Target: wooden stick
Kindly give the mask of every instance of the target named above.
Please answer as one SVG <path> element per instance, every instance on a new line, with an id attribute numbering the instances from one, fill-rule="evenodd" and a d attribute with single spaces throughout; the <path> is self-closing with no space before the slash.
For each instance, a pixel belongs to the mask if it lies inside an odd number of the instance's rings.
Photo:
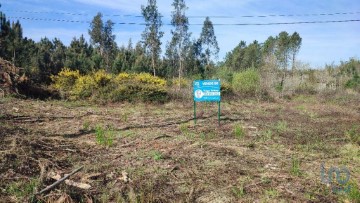
<path id="1" fill-rule="evenodd" d="M 157 136 L 159 137 L 154 138 L 154 140 L 157 140 L 163 138 L 170 138 L 171 136 L 164 134 L 166 135 Z"/>
<path id="2" fill-rule="evenodd" d="M 83 166 L 81 166 L 81 167 L 75 170 L 69 174 L 65 175 L 65 176 L 54 183 L 50 185 L 44 189 L 34 195 L 39 195 L 41 194 L 49 191 L 67 179 L 72 175 L 73 175 L 78 172 L 82 169 L 83 169 Z"/>

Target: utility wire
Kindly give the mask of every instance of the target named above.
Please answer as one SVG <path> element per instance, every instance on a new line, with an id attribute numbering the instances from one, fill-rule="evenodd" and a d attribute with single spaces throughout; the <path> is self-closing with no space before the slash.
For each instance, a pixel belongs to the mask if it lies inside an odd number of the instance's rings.
<path id="1" fill-rule="evenodd" d="M 355 12 L 346 12 L 326 13 L 322 13 L 302 14 L 277 14 L 271 15 L 273 14 L 267 15 L 253 15 L 233 16 L 193 16 L 191 15 L 187 17 L 189 18 L 204 18 L 208 17 L 213 18 L 238 18 L 236 17 L 245 18 L 256 18 L 277 17 L 304 17 L 321 16 L 325 16 L 346 15 L 355 15 L 360 14 L 360 10 Z M 51 14 L 64 15 L 85 16 L 93 16 L 92 14 L 82 13 L 62 12 L 39 11 L 16 10 L 14 10 L 6 9 L 5 12 L 25 13 L 36 14 Z M 139 15 L 135 15 L 127 14 L 129 15 L 117 14 L 103 14 L 103 16 L 124 17 L 132 17 L 141 18 L 144 16 Z M 163 17 L 165 16 L 160 16 Z"/>
<path id="2" fill-rule="evenodd" d="M 336 23 L 356 22 L 360 22 L 360 19 L 349 19 L 347 20 L 336 20 L 316 21 L 305 21 L 289 22 L 285 22 L 265 23 L 227 23 L 229 24 L 223 23 L 213 23 L 214 26 L 254 26 L 275 25 L 283 25 L 304 24 L 315 24 Z M 69 20 L 62 19 L 58 19 L 38 18 L 22 17 L 18 17 L 14 16 L 14 17 L 11 16 L 7 18 L 18 19 L 36 21 L 45 21 L 56 22 L 77 23 L 88 23 L 86 24 L 92 23 L 89 21 Z M 125 22 L 116 22 L 113 24 L 124 25 L 148 25 L 145 23 Z M 191 23 L 188 25 L 195 25 L 193 26 L 200 25 L 204 25 L 200 23 L 191 24 Z M 167 23 L 166 23 L 162 25 L 166 25 L 170 26 L 173 24 Z"/>

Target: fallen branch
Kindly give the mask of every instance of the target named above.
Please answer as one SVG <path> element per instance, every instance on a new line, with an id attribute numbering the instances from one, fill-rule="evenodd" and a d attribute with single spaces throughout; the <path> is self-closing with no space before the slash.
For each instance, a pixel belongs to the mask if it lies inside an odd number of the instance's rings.
<path id="1" fill-rule="evenodd" d="M 80 189 L 87 190 L 91 188 L 91 185 L 85 183 L 77 182 L 70 180 L 65 180 L 65 184 L 69 185 L 70 186 L 76 187 Z M 55 175 L 51 177 L 52 179 L 57 180 L 57 181 L 61 179 L 61 176 L 59 175 Z"/>
<path id="2" fill-rule="evenodd" d="M 54 183 L 50 185 L 44 189 L 34 195 L 39 195 L 49 191 L 51 190 L 58 185 L 67 179 L 72 175 L 73 175 L 78 172 L 82 169 L 83 169 L 83 166 L 81 166 L 81 167 L 75 170 L 69 174 L 65 175 L 65 176 Z"/>
<path id="3" fill-rule="evenodd" d="M 157 136 L 159 137 L 154 138 L 154 140 L 156 140 L 164 138 L 170 138 L 171 136 L 164 134 L 166 135 Z"/>
<path id="4" fill-rule="evenodd" d="M 132 146 L 136 141 L 133 141 L 129 142 L 120 146 L 121 147 L 125 148 L 126 147 Z"/>

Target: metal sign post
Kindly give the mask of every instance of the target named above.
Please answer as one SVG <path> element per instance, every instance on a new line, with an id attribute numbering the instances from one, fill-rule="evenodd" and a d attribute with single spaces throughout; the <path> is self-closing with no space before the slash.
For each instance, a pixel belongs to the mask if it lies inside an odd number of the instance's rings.
<path id="1" fill-rule="evenodd" d="M 221 96 L 220 89 L 221 83 L 220 85 L 220 80 L 197 80 L 193 82 L 193 86 L 194 106 L 194 124 L 196 124 L 196 102 L 217 102 L 218 104 L 218 122 L 220 126 L 220 110 Z"/>

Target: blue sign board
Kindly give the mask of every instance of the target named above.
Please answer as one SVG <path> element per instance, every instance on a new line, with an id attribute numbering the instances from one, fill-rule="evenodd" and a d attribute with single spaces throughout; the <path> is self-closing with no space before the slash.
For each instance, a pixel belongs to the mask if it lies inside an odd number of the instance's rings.
<path id="1" fill-rule="evenodd" d="M 197 80 L 193 82 L 193 89 L 194 101 L 197 102 L 201 102 L 212 101 L 214 102 L 219 101 L 221 100 L 220 89 L 220 80 Z"/>

